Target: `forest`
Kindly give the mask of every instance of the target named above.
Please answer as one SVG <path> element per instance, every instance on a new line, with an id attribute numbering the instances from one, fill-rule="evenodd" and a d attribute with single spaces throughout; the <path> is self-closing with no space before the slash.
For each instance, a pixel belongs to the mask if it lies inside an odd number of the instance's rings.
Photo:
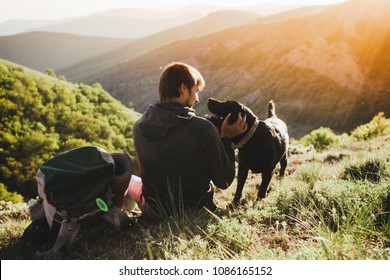
<path id="1" fill-rule="evenodd" d="M 109 152 L 120 152 L 124 150 L 128 152 L 132 159 L 135 159 L 132 134 L 132 127 L 139 114 L 125 107 L 118 101 L 113 98 L 98 84 L 91 85 L 68 83 L 63 76 L 57 77 L 53 70 L 49 69 L 43 74 L 0 59 L 0 109 L 1 113 L 0 126 L 0 200 L 2 194 L 21 200 L 17 193 L 27 197 L 34 197 L 36 193 L 35 175 L 40 164 L 59 153 L 79 146 L 88 145 L 98 146 Z"/>

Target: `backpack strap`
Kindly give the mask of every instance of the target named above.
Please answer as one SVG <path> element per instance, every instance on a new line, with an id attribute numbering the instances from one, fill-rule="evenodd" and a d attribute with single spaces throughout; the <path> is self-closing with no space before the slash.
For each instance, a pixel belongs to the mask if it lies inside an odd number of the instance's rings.
<path id="1" fill-rule="evenodd" d="M 58 252 L 65 244 L 72 245 L 75 241 L 77 236 L 80 229 L 80 223 L 79 223 L 77 218 L 74 218 L 68 219 L 65 211 L 62 212 L 64 218 L 62 222 L 61 221 L 61 226 L 55 243 L 52 248 L 48 251 L 49 254 L 53 252 Z"/>
<path id="2" fill-rule="evenodd" d="M 125 228 L 131 224 L 131 220 L 127 215 L 126 213 L 115 207 L 110 207 L 109 211 L 105 213 L 103 213 L 101 217 L 105 220 L 107 221 L 114 226 L 116 230 L 120 230 L 124 228 Z"/>
<path id="3" fill-rule="evenodd" d="M 58 252 L 64 245 L 71 246 L 75 241 L 80 229 L 81 224 L 81 220 L 78 218 L 69 218 L 66 210 L 61 211 L 62 220 L 59 232 L 55 243 L 52 248 L 48 251 L 48 255 L 53 252 Z M 115 207 L 110 207 L 108 212 L 102 213 L 101 217 L 115 227 L 116 230 L 120 230 L 130 226 L 132 222 L 132 218 L 128 217 L 126 213 Z"/>

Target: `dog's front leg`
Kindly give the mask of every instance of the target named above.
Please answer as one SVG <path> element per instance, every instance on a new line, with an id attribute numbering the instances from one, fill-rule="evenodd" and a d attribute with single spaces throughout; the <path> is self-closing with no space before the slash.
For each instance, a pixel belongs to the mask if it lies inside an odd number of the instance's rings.
<path id="1" fill-rule="evenodd" d="M 237 183 L 237 187 L 235 195 L 232 203 L 233 203 L 234 206 L 237 206 L 240 202 L 240 201 L 242 194 L 243 188 L 245 184 L 248 174 L 249 169 L 240 162 L 239 163 L 238 174 Z"/>

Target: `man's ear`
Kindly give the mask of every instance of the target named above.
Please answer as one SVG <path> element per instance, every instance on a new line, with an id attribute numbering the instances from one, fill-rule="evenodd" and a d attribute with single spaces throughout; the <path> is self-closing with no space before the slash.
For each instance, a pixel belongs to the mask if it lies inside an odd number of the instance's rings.
<path id="1" fill-rule="evenodd" d="M 187 87 L 183 82 L 180 87 L 180 94 L 182 95 L 187 88 Z"/>

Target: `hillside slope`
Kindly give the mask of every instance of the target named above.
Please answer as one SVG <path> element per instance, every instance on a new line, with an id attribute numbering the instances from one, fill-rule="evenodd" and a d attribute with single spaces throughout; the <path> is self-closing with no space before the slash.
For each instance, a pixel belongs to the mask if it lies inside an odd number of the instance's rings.
<path id="1" fill-rule="evenodd" d="M 390 63 L 382 63 L 389 61 L 390 45 L 390 2 L 382 0 L 371 1 L 357 0 L 327 7 L 299 15 L 267 19 L 267 17 L 252 23 L 204 36 L 172 43 L 117 66 L 107 71 L 103 77 L 97 79 L 107 91 L 127 105 L 141 112 L 150 104 L 158 99 L 157 88 L 161 67 L 172 61 L 183 61 L 198 67 L 205 77 L 207 86 L 201 94 L 202 104 L 198 106 L 198 114 L 206 113 L 205 102 L 209 96 L 221 99 L 236 99 L 250 106 L 261 119 L 266 116 L 266 105 L 271 98 L 275 101 L 278 115 L 286 121 L 293 137 L 299 137 L 320 126 L 328 126 L 337 131 L 348 131 L 360 123 L 365 123 L 380 111 L 390 114 L 389 79 Z"/>
<path id="2" fill-rule="evenodd" d="M 254 20 L 259 17 L 256 14 L 242 11 L 218 11 L 210 14 L 196 21 L 183 25 L 171 28 L 163 31 L 128 43 L 104 54 L 98 55 L 94 57 L 80 61 L 80 62 L 57 71 L 64 75 L 71 81 L 89 82 L 99 76 L 111 67 L 123 62 L 134 58 L 141 54 L 152 50 L 160 46 L 176 40 L 182 40 L 190 38 L 194 36 L 201 36 L 246 23 Z"/>
<path id="3" fill-rule="evenodd" d="M 16 191 L 28 197 L 36 194 L 36 187 L 35 176 L 39 165 L 49 158 L 63 151 L 84 145 L 95 145 L 103 148 L 110 152 L 119 152 L 125 149 L 134 160 L 135 156 L 132 137 L 132 127 L 134 122 L 139 115 L 124 106 L 114 99 L 98 85 L 89 86 L 81 84 L 73 84 L 0 59 L 0 166 L 0 184 L 4 184 L 10 191 Z"/>
<path id="4" fill-rule="evenodd" d="M 14 35 L 0 37 L 0 58 L 15 62 L 39 71 L 45 71 L 48 67 L 56 71 L 61 68 L 67 67 L 75 63 L 107 52 L 129 42 L 131 40 L 86 36 L 81 36 L 63 33 L 37 32 L 30 32 Z"/>
<path id="5" fill-rule="evenodd" d="M 335 144 L 321 152 L 312 152 L 301 154 L 292 154 L 289 158 L 286 177 L 282 180 L 272 179 L 269 192 L 265 199 L 256 202 L 257 192 L 261 179 L 261 174 L 250 173 L 243 191 L 243 203 L 232 210 L 227 207 L 231 203 L 236 187 L 236 179 L 228 189 L 216 191 L 214 201 L 221 211 L 210 216 L 202 212 L 188 215 L 178 214 L 172 218 L 162 215 L 160 223 L 151 223 L 136 214 L 130 214 L 138 222 L 129 229 L 119 233 L 106 227 L 82 227 L 75 243 L 71 249 L 61 251 L 56 254 L 45 254 L 50 245 L 41 241 L 23 243 L 22 234 L 30 222 L 26 204 L 12 204 L 0 201 L 0 231 L 2 235 L 0 242 L 0 256 L 1 260 L 16 259 L 55 259 L 100 260 L 104 259 L 121 260 L 216 260 L 317 260 L 382 260 L 383 266 L 378 272 L 386 271 L 390 257 L 390 165 L 388 161 L 390 149 L 390 142 L 381 137 L 367 141 L 358 141 L 354 139 L 345 139 L 339 144 Z M 378 176 L 376 181 L 371 181 L 373 177 Z M 366 268 L 370 271 L 371 262 Z M 350 170 L 355 170 L 355 175 Z"/>
<path id="6" fill-rule="evenodd" d="M 142 37 L 179 25 L 188 23 L 199 18 L 199 15 L 191 13 L 184 13 L 173 17 L 153 20 L 138 18 L 136 14 L 131 17 L 129 16 L 118 17 L 100 16 L 93 15 L 61 23 L 45 26 L 35 27 L 27 31 L 36 31 L 59 32 L 70 33 L 85 36 L 99 36 L 115 38 L 137 38 Z"/>
<path id="7" fill-rule="evenodd" d="M 40 20 L 34 19 L 30 20 L 16 19 L 11 19 L 1 22 L 0 23 L 0 36 L 11 35 L 20 33 L 24 32 L 27 28 L 31 28 L 38 27 L 43 25 L 47 25 L 51 24 L 54 20 Z"/>

